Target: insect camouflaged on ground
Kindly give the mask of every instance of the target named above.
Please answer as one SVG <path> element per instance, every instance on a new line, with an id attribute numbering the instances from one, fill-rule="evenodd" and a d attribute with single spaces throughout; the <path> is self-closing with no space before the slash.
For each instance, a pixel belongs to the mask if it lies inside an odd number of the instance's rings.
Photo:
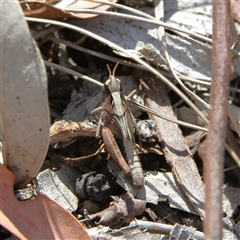
<path id="1" fill-rule="evenodd" d="M 96 135 L 98 137 L 101 131 L 103 140 L 106 148 L 113 160 L 118 163 L 122 170 L 126 175 L 131 175 L 134 185 L 142 187 L 144 183 L 144 176 L 143 171 L 139 157 L 136 152 L 134 143 L 135 141 L 134 134 L 137 130 L 137 126 L 134 118 L 128 106 L 126 98 L 122 92 L 122 88 L 121 81 L 115 77 L 115 72 L 118 65 L 117 63 L 113 70 L 112 75 L 110 69 L 108 65 L 107 65 L 109 72 L 109 79 L 105 82 L 102 93 L 103 97 L 103 102 L 102 111 Z M 114 138 L 122 140 L 123 148 L 124 146 L 125 155 L 129 168 L 124 164 L 125 162 L 122 154 Z"/>

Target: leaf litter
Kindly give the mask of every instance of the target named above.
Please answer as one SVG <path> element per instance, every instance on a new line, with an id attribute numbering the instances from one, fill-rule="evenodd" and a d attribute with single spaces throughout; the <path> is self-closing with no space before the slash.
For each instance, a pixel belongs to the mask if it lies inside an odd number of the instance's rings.
<path id="1" fill-rule="evenodd" d="M 198 107 L 206 116 L 211 76 L 211 52 L 210 39 L 207 45 L 197 34 L 202 34 L 207 37 L 211 36 L 211 5 L 207 0 L 200 4 L 180 3 L 174 6 L 167 3 L 163 6 L 155 1 L 155 7 L 165 14 L 166 23 L 181 28 L 192 31 L 191 35 L 173 30 L 167 31 L 165 41 L 170 58 L 170 62 L 165 59 L 164 42 L 159 41 L 159 28 L 154 24 L 124 20 L 120 14 L 130 12 L 122 9 L 116 10 L 116 16 L 108 15 L 85 20 L 66 20 L 65 22 L 85 29 L 100 36 L 125 49 L 124 55 L 119 49 L 109 47 L 82 34 L 65 29 L 52 28 L 40 23 L 31 23 L 30 29 L 34 34 L 38 33 L 36 40 L 44 60 L 70 68 L 72 75 L 55 70 L 53 65 L 48 65 L 48 94 L 51 120 L 49 149 L 46 157 L 37 178 L 45 174 L 56 174 L 51 170 L 65 169 L 71 165 L 80 178 L 86 174 L 91 181 L 80 184 L 81 191 L 88 189 L 88 194 L 78 196 L 78 210 L 70 210 L 83 225 L 92 238 L 102 237 L 115 239 L 118 229 L 123 233 L 120 239 L 126 239 L 143 236 L 150 239 L 157 238 L 161 235 L 167 235 L 171 238 L 181 237 L 203 239 L 202 228 L 202 221 L 205 217 L 203 206 L 205 199 L 202 175 L 202 164 L 197 152 L 199 144 L 206 133 L 200 130 L 192 130 L 156 117 L 152 113 L 147 114 L 130 104 L 131 111 L 140 124 L 151 128 L 141 127 L 140 136 L 152 136 L 143 138 L 141 145 L 136 135 L 135 149 L 141 160 L 145 178 L 142 188 L 136 187 L 130 178 L 124 174 L 109 155 L 101 139 L 95 139 L 99 116 L 99 113 L 92 117 L 91 112 L 102 105 L 102 97 L 101 88 L 81 80 L 74 73 L 75 71 L 83 74 L 80 78 L 94 77 L 103 84 L 108 77 L 106 65 L 114 66 L 116 62 L 122 63 L 117 70 L 116 75 L 122 82 L 124 95 L 127 96 L 133 90 L 138 90 L 133 99 L 172 119 L 176 119 L 174 112 L 180 108 L 183 119 L 197 125 L 205 127 L 204 119 L 199 122 L 195 112 L 185 104 L 172 87 L 172 83 L 179 87 L 170 71 L 171 68 L 189 89 L 206 102 L 206 106 L 198 102 Z M 238 227 L 239 223 L 239 185 L 233 176 L 239 175 L 239 170 L 226 152 L 226 159 L 231 162 L 231 169 L 226 169 L 223 190 L 224 236 L 233 239 L 239 237 Z M 36 12 L 36 3 L 25 1 L 22 6 L 26 16 L 37 16 L 52 19 L 49 2 L 37 6 L 41 13 Z M 137 58 L 141 57 L 147 62 L 153 64 L 157 70 L 171 81 L 167 88 L 156 76 L 146 72 L 146 65 L 140 65 L 142 59 L 136 64 L 128 57 L 133 55 Z M 231 83 L 233 89 L 230 95 L 231 105 L 236 112 L 239 104 L 237 98 L 238 78 L 234 76 Z M 53 187 L 61 184 L 71 190 L 76 195 L 74 183 L 64 179 L 58 170 L 59 180 L 53 182 Z M 154 17 L 154 4 L 148 1 L 139 8 L 143 15 L 147 13 Z M 235 152 L 239 152 L 238 139 L 235 135 L 228 142 Z M 112 193 L 103 200 L 97 201 L 94 194 L 98 195 L 107 189 Z M 234 114 L 229 118 L 235 123 L 229 126 L 238 133 L 239 124 Z M 81 46 L 81 52 L 54 40 L 53 35 L 56 39 L 70 42 L 74 48 Z M 9 135 L 13 135 L 2 119 L 1 123 L 4 135 L 9 131 Z M 46 108 L 40 101 L 38 111 L 42 115 Z M 46 195 L 58 202 L 59 197 L 45 191 Z M 173 214 L 187 220 L 170 220 Z M 32 154 L 33 149 L 42 149 L 33 142 L 35 147 L 28 146 Z M 13 233 L 24 238 L 12 228 L 7 228 Z M 44 6 L 48 8 L 48 16 L 44 16 Z M 150 119 L 153 121 L 153 125 L 144 123 Z M 30 90 L 28 96 L 37 96 Z M 26 170 L 37 171 L 28 166 Z M 78 5 L 74 5 L 75 10 L 80 10 Z M 158 227 L 157 235 L 153 225 Z M 117 143 L 121 148 L 121 143 L 117 138 Z M 33 173 L 28 181 L 37 174 Z M 19 131 L 14 134 L 22 136 Z M 45 157 L 39 155 L 43 162 Z M 192 21 L 184 21 L 190 17 Z M 46 144 L 47 140 L 39 140 Z M 111 227 L 105 229 L 101 225 Z M 41 181 L 47 181 L 44 176 Z M 165 214 L 159 212 L 165 209 Z M 21 63 L 21 67 L 28 66 Z M 16 106 L 12 110 L 16 113 Z M 84 49 L 92 51 L 87 53 Z M 235 68 L 238 73 L 237 63 Z M 136 204 L 140 204 L 139 210 Z M 33 130 L 29 129 L 31 135 Z M 65 171 L 67 177 L 69 172 Z"/>

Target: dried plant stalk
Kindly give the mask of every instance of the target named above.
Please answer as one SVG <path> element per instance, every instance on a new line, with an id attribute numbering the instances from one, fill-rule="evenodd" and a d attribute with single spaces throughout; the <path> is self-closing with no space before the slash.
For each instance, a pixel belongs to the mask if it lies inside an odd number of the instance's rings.
<path id="1" fill-rule="evenodd" d="M 210 96 L 211 110 L 209 116 L 210 123 L 209 124 L 209 132 L 206 139 L 199 150 L 204 163 L 204 174 L 206 185 L 206 202 L 205 206 L 206 212 L 206 220 L 204 226 L 204 231 L 207 239 L 222 239 L 222 230 L 223 226 L 222 215 L 222 193 L 223 175 L 224 153 L 225 152 L 224 147 L 227 129 L 227 117 L 228 95 L 229 82 L 231 73 L 230 42 L 229 38 L 230 34 L 229 32 L 230 26 L 230 1 L 221 1 L 213 0 L 213 39 L 212 62 L 212 82 Z"/>

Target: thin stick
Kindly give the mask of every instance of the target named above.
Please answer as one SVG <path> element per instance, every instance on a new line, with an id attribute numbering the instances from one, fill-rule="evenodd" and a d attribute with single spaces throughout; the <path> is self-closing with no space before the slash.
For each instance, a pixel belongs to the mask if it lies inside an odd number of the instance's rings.
<path id="1" fill-rule="evenodd" d="M 173 227 L 174 226 L 161 223 L 147 222 L 149 221 L 136 220 L 137 226 L 144 231 L 150 232 L 152 233 L 156 233 L 160 234 L 169 235 L 173 228 Z M 195 239 L 202 240 L 204 239 L 204 234 L 202 232 L 196 231 L 195 231 L 192 237 Z M 134 226 L 134 223 L 133 224 Z"/>
<path id="2" fill-rule="evenodd" d="M 84 80 L 88 81 L 101 87 L 103 86 L 103 84 L 87 76 L 70 69 L 67 68 L 54 63 L 50 62 L 44 60 L 44 64 L 49 67 L 52 67 L 60 71 L 62 71 L 67 73 L 78 77 Z"/>
<path id="3" fill-rule="evenodd" d="M 206 215 L 206 219 L 204 223 L 204 231 L 207 239 L 222 239 L 223 218 L 222 213 L 222 193 L 223 175 L 224 153 L 224 145 L 226 137 L 227 117 L 228 95 L 229 82 L 231 74 L 230 37 L 230 1 L 223 1 L 213 0 L 213 39 L 212 62 L 212 82 L 210 96 L 211 110 L 209 116 L 210 121 L 209 128 L 209 132 L 199 151 L 204 163 L 204 175 L 206 186 L 206 202 L 205 207 Z"/>
<path id="4" fill-rule="evenodd" d="M 154 111 L 147 107 L 133 100 L 129 99 L 128 100 L 129 102 L 134 104 L 138 106 L 138 107 L 144 111 L 148 112 L 158 117 L 168 121 L 171 122 L 175 123 L 182 126 L 193 129 L 202 131 L 207 132 L 208 132 L 208 129 L 203 127 L 198 126 L 193 124 L 188 123 L 178 120 L 171 119 L 155 111 Z"/>

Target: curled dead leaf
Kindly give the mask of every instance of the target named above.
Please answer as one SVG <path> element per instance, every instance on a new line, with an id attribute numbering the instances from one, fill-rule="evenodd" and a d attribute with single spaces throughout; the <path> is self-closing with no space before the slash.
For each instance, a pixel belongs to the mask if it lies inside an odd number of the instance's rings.
<path id="1" fill-rule="evenodd" d="M 24 2 L 20 2 L 22 8 L 24 12 L 25 16 L 32 17 L 48 19 L 52 19 L 75 18 L 84 19 L 88 18 L 92 18 L 98 16 L 97 14 L 76 13 L 72 13 L 68 12 L 68 8 L 69 9 L 79 10 L 84 9 L 99 10 L 104 11 L 110 8 L 110 6 L 99 3 L 88 1 L 61 1 L 54 5 L 54 6 L 47 3 L 36 1 L 22 1 Z M 116 0 L 111 0 L 108 2 L 116 2 Z"/>
<path id="2" fill-rule="evenodd" d="M 59 142 L 67 142 L 71 141 L 74 137 L 84 136 L 95 137 L 96 133 L 96 126 L 87 121 L 81 122 L 82 123 L 78 122 L 63 120 L 59 120 L 61 121 L 57 121 L 51 126 L 50 131 L 50 144 L 53 144 Z"/>

